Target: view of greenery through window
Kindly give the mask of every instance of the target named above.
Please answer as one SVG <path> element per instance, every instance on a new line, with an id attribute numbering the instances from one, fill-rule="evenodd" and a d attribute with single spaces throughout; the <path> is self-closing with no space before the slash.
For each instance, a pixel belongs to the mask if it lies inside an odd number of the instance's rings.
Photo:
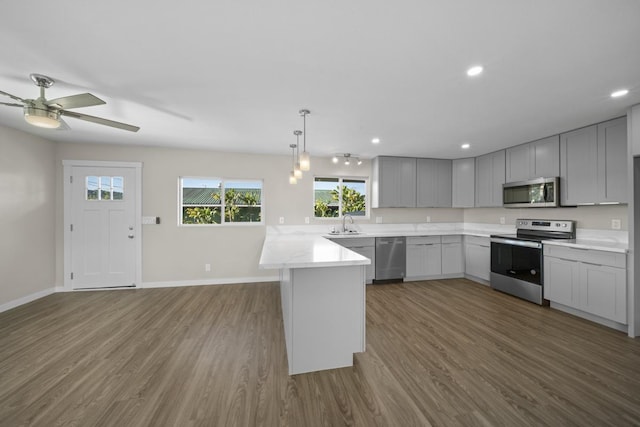
<path id="1" fill-rule="evenodd" d="M 345 214 L 350 214 L 354 216 L 366 216 L 366 181 L 362 179 L 333 178 L 316 177 L 314 181 L 314 216 L 321 218 L 340 217 Z"/>
<path id="2" fill-rule="evenodd" d="M 181 178 L 182 224 L 213 224 L 261 222 L 262 181 L 226 181 L 222 179 L 208 178 Z"/>

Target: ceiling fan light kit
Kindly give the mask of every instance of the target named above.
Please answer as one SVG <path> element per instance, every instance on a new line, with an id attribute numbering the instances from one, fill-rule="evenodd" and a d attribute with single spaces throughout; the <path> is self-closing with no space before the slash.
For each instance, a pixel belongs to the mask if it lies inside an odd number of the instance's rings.
<path id="1" fill-rule="evenodd" d="M 24 119 L 31 125 L 43 128 L 56 129 L 61 126 L 60 118 L 60 114 L 58 111 L 51 109 L 52 110 L 41 109 L 33 106 L 25 105 L 24 108 Z"/>
<path id="2" fill-rule="evenodd" d="M 22 104 L 0 102 L 1 105 L 23 108 L 24 117 L 26 122 L 30 124 L 41 128 L 54 129 L 60 128 L 65 129 L 69 128 L 61 118 L 62 115 L 90 122 L 133 132 L 137 132 L 140 128 L 136 126 L 75 112 L 67 111 L 67 109 L 86 107 L 105 104 L 105 101 L 89 93 L 80 94 L 49 100 L 45 99 L 45 89 L 50 88 L 55 82 L 52 78 L 39 74 L 31 74 L 30 78 L 40 89 L 40 96 L 36 99 L 24 99 L 0 90 L 0 94 L 22 103 Z"/>

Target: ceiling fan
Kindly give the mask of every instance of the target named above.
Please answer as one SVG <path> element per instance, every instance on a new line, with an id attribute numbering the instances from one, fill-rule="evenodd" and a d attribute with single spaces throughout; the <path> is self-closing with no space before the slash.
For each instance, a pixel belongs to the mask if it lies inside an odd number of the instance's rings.
<path id="1" fill-rule="evenodd" d="M 23 108 L 25 120 L 32 125 L 44 128 L 57 129 L 69 129 L 69 127 L 60 116 L 65 116 L 112 127 L 133 132 L 137 132 L 140 128 L 136 126 L 75 112 L 67 110 L 71 109 L 106 104 L 104 101 L 89 93 L 75 95 L 48 100 L 45 97 L 45 90 L 53 85 L 55 81 L 51 78 L 47 76 L 39 74 L 30 74 L 30 78 L 40 89 L 40 96 L 36 99 L 24 99 L 0 90 L 0 94 L 21 102 L 23 104 L 0 102 L 1 105 L 20 107 Z"/>

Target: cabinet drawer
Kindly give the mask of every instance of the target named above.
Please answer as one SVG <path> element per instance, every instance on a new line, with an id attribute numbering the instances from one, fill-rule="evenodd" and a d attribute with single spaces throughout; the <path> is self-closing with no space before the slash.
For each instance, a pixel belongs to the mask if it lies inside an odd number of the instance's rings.
<path id="1" fill-rule="evenodd" d="M 329 239 L 334 242 L 339 244 L 344 247 L 350 248 L 359 247 L 375 247 L 375 238 L 371 237 L 360 237 L 362 238 L 354 237 L 348 238 L 337 238 Z"/>
<path id="2" fill-rule="evenodd" d="M 445 236 L 441 236 L 441 239 L 442 243 L 461 243 L 462 241 L 462 236 L 460 235 L 443 235 Z"/>
<path id="3" fill-rule="evenodd" d="M 543 245 L 544 255 L 559 258 L 593 264 L 622 268 L 626 268 L 626 254 L 606 251 L 571 248 L 562 246 L 548 245 Z"/>
<path id="4" fill-rule="evenodd" d="M 417 237 L 407 237 L 407 244 L 413 245 L 432 244 L 440 244 L 441 242 L 441 237 L 439 236 L 419 236 Z"/>
<path id="5" fill-rule="evenodd" d="M 465 243 L 467 244 L 471 244 L 490 247 L 490 240 L 488 237 L 474 236 L 470 235 L 466 235 L 465 238 Z"/>

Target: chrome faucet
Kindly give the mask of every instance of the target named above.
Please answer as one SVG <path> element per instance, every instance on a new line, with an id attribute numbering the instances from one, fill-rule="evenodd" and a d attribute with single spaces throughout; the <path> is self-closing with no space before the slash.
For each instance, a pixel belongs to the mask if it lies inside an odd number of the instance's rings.
<path id="1" fill-rule="evenodd" d="M 348 231 L 346 225 L 346 219 L 348 216 L 352 225 L 354 223 L 352 215 L 348 214 L 344 214 L 346 215 L 343 215 L 342 224 L 342 232 L 345 233 Z"/>

